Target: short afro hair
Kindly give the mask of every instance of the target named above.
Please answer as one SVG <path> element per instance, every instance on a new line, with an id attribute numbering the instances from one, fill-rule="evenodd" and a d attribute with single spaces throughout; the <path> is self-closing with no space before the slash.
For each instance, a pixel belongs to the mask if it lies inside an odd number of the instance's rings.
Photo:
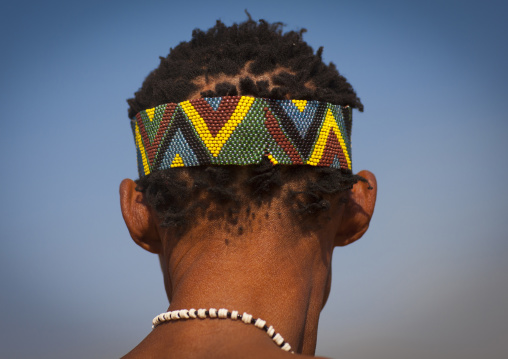
<path id="1" fill-rule="evenodd" d="M 167 57 L 160 57 L 160 66 L 147 76 L 141 89 L 135 93 L 135 97 L 128 100 L 130 118 L 134 118 L 138 112 L 165 103 L 177 103 L 187 100 L 190 95 L 200 90 L 195 80 L 203 76 L 205 81 L 214 76 L 222 75 L 239 76 L 245 68 L 249 74 L 256 75 L 275 73 L 272 79 L 272 86 L 265 82 L 255 82 L 248 76 L 242 77 L 238 86 L 225 83 L 217 84 L 214 91 L 201 92 L 201 97 L 245 95 L 278 99 L 288 98 L 302 100 L 316 100 L 356 108 L 363 112 L 363 106 L 352 87 L 344 77 L 340 75 L 333 63 L 327 65 L 322 62 L 322 46 L 315 55 L 313 50 L 302 38 L 305 29 L 283 33 L 281 23 L 269 23 L 263 20 L 258 23 L 250 19 L 248 21 L 228 27 L 220 21 L 206 32 L 195 28 L 190 42 L 183 42 L 170 51 Z M 276 72 L 278 68 L 285 71 Z"/>
<path id="2" fill-rule="evenodd" d="M 166 103 L 178 103 L 193 97 L 212 97 L 242 95 L 280 99 L 316 100 L 363 110 L 363 106 L 352 87 L 338 71 L 333 63 L 327 65 L 322 62 L 322 46 L 315 52 L 302 38 L 305 29 L 283 33 L 283 23 L 269 23 L 263 20 L 256 22 L 249 17 L 248 21 L 228 27 L 220 21 L 207 31 L 194 30 L 190 41 L 181 43 L 169 52 L 168 57 L 161 57 L 160 65 L 148 75 L 139 91 L 129 101 L 129 117 L 133 118 L 140 111 Z M 244 210 L 249 214 L 255 215 L 251 208 L 284 193 L 300 223 L 306 223 L 300 219 L 314 218 L 320 213 L 326 212 L 330 205 L 330 196 L 351 189 L 356 182 L 365 180 L 348 170 L 302 166 L 273 165 L 265 158 L 259 165 L 241 166 L 216 166 L 184 167 L 162 170 L 141 178 L 137 182 L 137 190 L 144 193 L 147 202 L 159 215 L 162 225 L 176 228 L 179 235 L 184 234 L 191 224 L 189 219 L 201 215 L 210 218 L 221 218 L 234 225 L 239 225 L 238 234 L 242 234 L 243 228 L 237 221 L 239 212 Z M 298 177 L 306 179 L 297 190 L 280 191 L 286 183 L 298 181 Z M 346 127 L 351 130 L 351 118 L 346 118 Z M 215 83 L 215 88 L 205 88 L 209 82 Z M 209 210 L 212 203 L 215 209 L 213 213 Z"/>

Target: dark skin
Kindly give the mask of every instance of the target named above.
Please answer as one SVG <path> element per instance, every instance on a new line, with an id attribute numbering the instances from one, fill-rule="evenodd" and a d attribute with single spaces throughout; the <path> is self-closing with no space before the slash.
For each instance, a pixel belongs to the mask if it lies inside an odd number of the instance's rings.
<path id="1" fill-rule="evenodd" d="M 296 226 L 287 204 L 280 196 L 256 209 L 256 219 L 240 214 L 239 222 L 247 228 L 241 236 L 223 224 L 203 218 L 195 219 L 192 228 L 178 239 L 171 228 L 161 227 L 157 215 L 146 203 L 143 193 L 137 192 L 133 181 L 127 178 L 119 185 L 122 213 L 131 236 L 136 243 L 146 250 L 159 255 L 167 295 L 170 302 L 169 310 L 200 308 L 225 308 L 249 313 L 266 321 L 276 329 L 300 356 L 313 356 L 315 350 L 319 315 L 327 300 L 330 291 L 332 254 L 335 247 L 347 245 L 359 239 L 367 230 L 374 210 L 377 188 L 375 176 L 370 171 L 360 171 L 360 175 L 369 181 L 356 183 L 352 190 L 341 193 L 333 202 L 326 215 L 332 218 L 322 222 L 316 230 L 304 232 Z M 280 350 L 262 330 L 238 321 L 213 319 L 195 319 L 165 323 L 155 329 L 124 358 L 289 358 L 295 355 Z"/>

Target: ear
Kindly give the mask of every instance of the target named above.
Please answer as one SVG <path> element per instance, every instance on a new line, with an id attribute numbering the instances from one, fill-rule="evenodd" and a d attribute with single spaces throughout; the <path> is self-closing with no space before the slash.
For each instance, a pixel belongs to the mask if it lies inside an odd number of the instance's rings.
<path id="1" fill-rule="evenodd" d="M 334 241 L 335 246 L 343 246 L 352 243 L 362 237 L 367 230 L 374 211 L 377 193 L 377 182 L 375 176 L 371 172 L 363 170 L 357 174 L 361 176 L 367 180 L 367 183 L 362 181 L 357 182 L 350 191 L 348 201 L 343 211 L 342 220 Z"/>
<path id="2" fill-rule="evenodd" d="M 120 189 L 120 201 L 122 214 L 132 239 L 140 246 L 146 250 L 153 253 L 162 253 L 162 244 L 160 236 L 158 232 L 154 216 L 146 203 L 143 193 L 136 191 L 136 186 L 135 182 L 129 179 L 125 179 L 121 182 Z"/>

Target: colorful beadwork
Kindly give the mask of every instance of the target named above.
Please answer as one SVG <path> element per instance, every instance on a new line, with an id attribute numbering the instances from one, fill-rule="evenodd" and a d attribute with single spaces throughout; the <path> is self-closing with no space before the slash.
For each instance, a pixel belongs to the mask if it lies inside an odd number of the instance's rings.
<path id="1" fill-rule="evenodd" d="M 297 100 L 278 100 L 245 96 L 225 96 L 165 104 L 139 112 L 131 122 L 137 150 L 138 168 L 140 177 L 144 176 L 156 171 L 175 167 L 209 165 L 247 165 L 260 163 L 264 155 L 274 164 L 323 166 L 351 170 L 351 152 L 350 129 L 351 108 L 317 101 Z"/>

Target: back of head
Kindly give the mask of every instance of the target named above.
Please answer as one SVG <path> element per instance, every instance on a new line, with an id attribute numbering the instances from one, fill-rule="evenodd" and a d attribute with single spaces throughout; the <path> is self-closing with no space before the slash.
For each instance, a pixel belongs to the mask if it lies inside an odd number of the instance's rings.
<path id="1" fill-rule="evenodd" d="M 325 65 L 322 60 L 322 47 L 315 54 L 311 47 L 303 41 L 302 36 L 306 30 L 283 32 L 281 23 L 270 24 L 262 20 L 258 23 L 250 19 L 245 22 L 228 27 L 219 21 L 207 31 L 194 30 L 191 41 L 179 43 L 165 58 L 161 57 L 160 65 L 147 77 L 140 90 L 129 101 L 129 117 L 134 118 L 138 112 L 168 103 L 177 103 L 188 100 L 229 96 L 250 96 L 275 100 L 297 100 L 318 101 L 363 110 L 363 106 L 349 83 L 338 72 L 333 64 Z M 266 156 L 259 164 L 244 166 L 208 166 L 172 168 L 154 172 L 139 179 L 137 189 L 144 193 L 147 203 L 156 210 L 163 226 L 174 228 L 179 236 L 184 234 L 198 218 L 219 219 L 233 226 L 236 233 L 241 234 L 247 224 L 238 222 L 242 212 L 252 216 L 261 204 L 270 202 L 277 198 L 288 204 L 287 209 L 302 229 L 309 229 L 309 224 L 316 223 L 315 219 L 327 211 L 334 196 L 351 188 L 361 177 L 355 175 L 348 169 L 339 169 L 323 167 L 274 165 Z M 347 135 L 351 135 L 351 116 L 344 116 Z"/>

